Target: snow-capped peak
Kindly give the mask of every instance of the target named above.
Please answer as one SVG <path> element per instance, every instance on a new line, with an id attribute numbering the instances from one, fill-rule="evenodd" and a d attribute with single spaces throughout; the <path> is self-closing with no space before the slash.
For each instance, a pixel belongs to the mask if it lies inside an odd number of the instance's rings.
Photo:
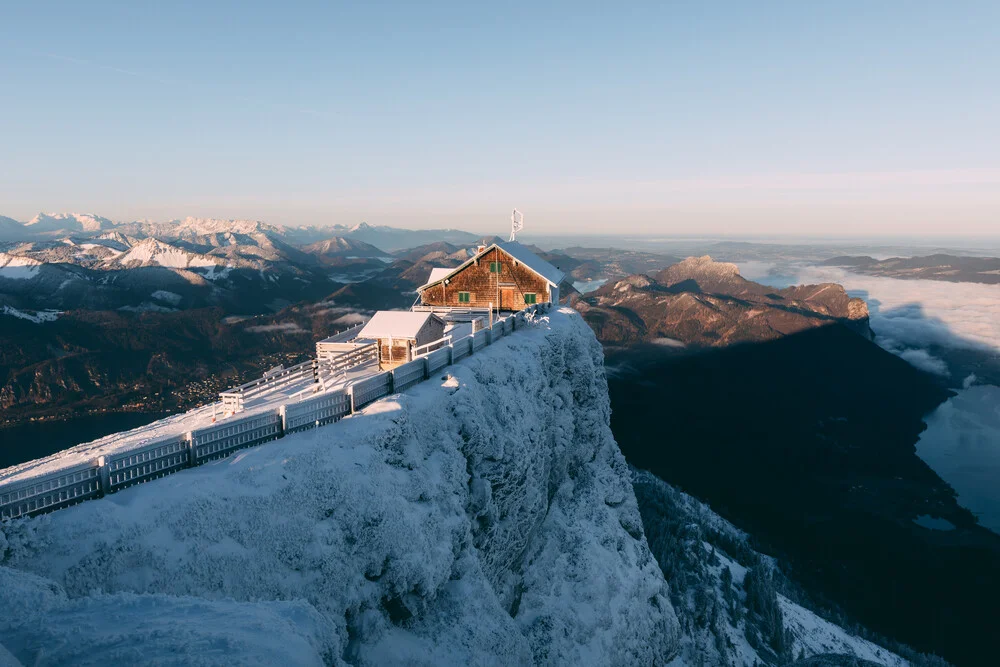
<path id="1" fill-rule="evenodd" d="M 34 278 L 39 272 L 42 262 L 32 258 L 23 256 L 0 252 L 0 279 L 7 278 L 5 279 L 19 280 Z"/>
<path id="2" fill-rule="evenodd" d="M 111 220 L 94 214 L 68 213 L 40 213 L 25 225 L 32 231 L 40 232 L 47 231 L 72 231 L 97 232 L 115 227 Z"/>
<path id="3" fill-rule="evenodd" d="M 153 238 L 148 238 L 137 243 L 126 252 L 116 259 L 116 263 L 127 268 L 132 268 L 142 266 L 162 266 L 172 268 L 213 267 L 220 263 L 206 256 L 186 251 Z"/>
<path id="4" fill-rule="evenodd" d="M 262 222 L 251 220 L 225 220 L 221 219 L 188 217 L 178 222 L 177 229 L 178 233 L 188 232 L 200 235 L 221 234 L 239 234 L 248 235 L 260 233 L 277 233 L 281 230 Z"/>

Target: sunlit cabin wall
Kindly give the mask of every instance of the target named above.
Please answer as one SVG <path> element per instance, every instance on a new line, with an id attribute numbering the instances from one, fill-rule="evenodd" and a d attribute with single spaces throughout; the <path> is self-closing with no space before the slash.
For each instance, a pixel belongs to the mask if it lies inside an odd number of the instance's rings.
<path id="1" fill-rule="evenodd" d="M 499 301 L 499 310 L 516 311 L 526 307 L 525 294 L 534 294 L 536 304 L 550 301 L 550 286 L 548 281 L 499 248 L 493 248 L 456 274 L 449 278 L 447 286 L 443 281 L 428 288 L 421 293 L 421 304 L 429 306 L 443 306 L 459 308 L 489 308 L 491 304 L 495 310 Z M 490 264 L 494 262 L 500 262 L 500 273 L 491 273 Z M 464 292 L 469 294 L 469 301 L 463 301 L 459 295 Z"/>
<path id="2" fill-rule="evenodd" d="M 417 333 L 416 338 L 379 338 L 379 364 L 381 370 L 388 370 L 412 360 L 414 355 L 413 349 L 440 340 L 444 335 L 444 321 L 432 315 L 424 324 Z"/>

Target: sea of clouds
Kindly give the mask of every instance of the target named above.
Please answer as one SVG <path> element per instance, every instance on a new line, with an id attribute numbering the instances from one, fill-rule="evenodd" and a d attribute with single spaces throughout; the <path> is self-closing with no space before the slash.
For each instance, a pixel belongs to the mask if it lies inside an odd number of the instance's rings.
<path id="1" fill-rule="evenodd" d="M 928 280 L 908 280 L 862 275 L 837 267 L 802 265 L 779 265 L 763 262 L 751 262 L 739 265 L 745 278 L 780 287 L 793 284 L 840 283 L 853 296 L 860 296 L 868 302 L 871 315 L 871 325 L 877 336 L 877 344 L 925 370 L 946 376 L 950 374 L 946 363 L 931 352 L 935 348 L 974 350 L 990 355 L 1000 354 L 1000 286 L 971 283 L 956 283 Z"/>
<path id="2" fill-rule="evenodd" d="M 836 281 L 852 295 L 862 297 L 868 302 L 877 343 L 917 367 L 945 378 L 958 393 L 925 418 L 928 427 L 917 444 L 917 454 L 957 491 L 960 503 L 978 516 L 981 524 L 1000 534 L 1000 387 L 975 374 L 974 369 L 944 358 L 955 352 L 973 352 L 969 359 L 1000 361 L 1000 285 L 897 279 L 862 275 L 842 268 L 754 261 L 739 265 L 745 278 L 778 287 Z"/>

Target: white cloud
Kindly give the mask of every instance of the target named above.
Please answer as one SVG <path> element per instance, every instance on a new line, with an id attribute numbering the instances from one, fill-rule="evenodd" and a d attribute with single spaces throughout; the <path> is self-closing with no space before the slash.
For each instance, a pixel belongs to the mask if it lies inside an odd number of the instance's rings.
<path id="1" fill-rule="evenodd" d="M 792 273 L 797 282 L 839 282 L 854 295 L 864 297 L 869 303 L 872 327 L 880 345 L 921 369 L 944 376 L 949 376 L 948 365 L 931 351 L 941 355 L 949 349 L 984 351 L 990 355 L 1000 355 L 1000 286 L 923 280 L 905 280 L 861 275 L 834 267 L 803 267 Z M 980 384 L 976 374 L 967 372 L 959 394 L 940 406 L 926 419 L 928 427 L 917 444 L 917 453 L 936 473 L 956 490 L 959 502 L 978 516 L 981 524 L 1000 534 L 1000 431 L 1000 387 Z M 751 267 L 767 281 L 769 272 L 765 267 Z M 770 278 L 781 280 L 780 276 L 771 273 Z"/>
<path id="2" fill-rule="evenodd" d="M 654 344 L 666 347 L 681 348 L 687 347 L 682 341 L 664 337 L 659 338 L 655 338 L 650 341 Z"/>
<path id="3" fill-rule="evenodd" d="M 843 285 L 851 295 L 863 298 L 869 305 L 871 326 L 877 337 L 876 342 L 885 349 L 898 355 L 918 368 L 946 377 L 950 375 L 947 364 L 940 356 L 940 348 L 982 351 L 992 355 L 1000 354 L 1000 286 L 925 280 L 907 280 L 863 275 L 835 267 L 778 264 L 764 261 L 740 262 L 741 274 L 748 279 L 777 287 L 799 284 L 834 282 Z"/>
<path id="4" fill-rule="evenodd" d="M 932 355 L 925 350 L 915 349 L 908 349 L 898 352 L 898 356 L 907 361 L 914 366 L 928 372 L 947 377 L 950 375 L 947 365 L 944 361 Z"/>
<path id="5" fill-rule="evenodd" d="M 247 331 L 257 333 L 272 333 L 276 332 L 281 333 L 309 333 L 295 322 L 288 322 L 277 324 L 252 326 L 247 328 Z"/>
<path id="6" fill-rule="evenodd" d="M 880 338 L 878 342 L 888 349 L 898 352 L 905 348 L 925 348 L 931 345 L 962 349 L 1000 351 L 1000 286 L 925 280 L 905 280 L 861 275 L 836 267 L 801 267 L 794 277 L 801 283 L 837 282 L 854 295 L 863 297 L 870 305 L 872 327 Z"/>
<path id="7" fill-rule="evenodd" d="M 348 313 L 334 320 L 333 324 L 357 324 L 365 321 L 367 318 L 363 315 L 359 313 Z"/>

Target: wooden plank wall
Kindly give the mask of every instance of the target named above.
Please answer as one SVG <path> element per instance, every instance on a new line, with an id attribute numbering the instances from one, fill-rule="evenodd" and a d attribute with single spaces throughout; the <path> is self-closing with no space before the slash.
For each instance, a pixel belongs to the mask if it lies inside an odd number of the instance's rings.
<path id="1" fill-rule="evenodd" d="M 427 289 L 421 295 L 421 305 L 437 306 L 487 308 L 491 302 L 497 307 L 499 287 L 500 309 L 515 311 L 525 308 L 524 293 L 535 293 L 538 304 L 549 301 L 549 286 L 547 281 L 522 263 L 516 263 L 512 256 L 498 248 L 493 248 L 472 264 L 453 276 L 446 287 L 442 282 Z M 490 262 L 501 261 L 501 271 L 499 275 L 490 272 Z M 459 302 L 459 292 L 470 292 L 470 302 Z"/>

